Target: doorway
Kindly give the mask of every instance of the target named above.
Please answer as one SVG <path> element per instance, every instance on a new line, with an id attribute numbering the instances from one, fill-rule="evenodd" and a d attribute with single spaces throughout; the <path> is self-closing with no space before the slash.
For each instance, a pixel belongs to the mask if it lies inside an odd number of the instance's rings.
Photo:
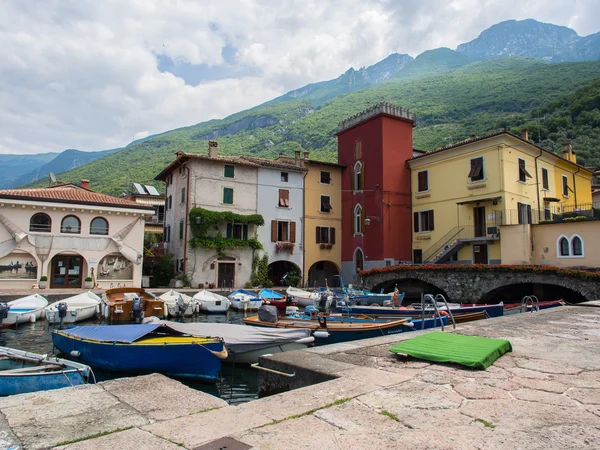
<path id="1" fill-rule="evenodd" d="M 51 267 L 50 288 L 82 288 L 83 257 L 76 255 L 57 255 L 52 260 Z"/>
<path id="2" fill-rule="evenodd" d="M 488 248 L 487 244 L 478 244 L 473 246 L 474 262 L 476 264 L 488 264 Z"/>
<path id="3" fill-rule="evenodd" d="M 235 263 L 231 262 L 218 262 L 218 287 L 225 288 L 234 288 L 235 268 Z"/>
<path id="4" fill-rule="evenodd" d="M 479 206 L 473 208 L 474 214 L 474 237 L 486 237 L 486 223 L 485 206 Z"/>

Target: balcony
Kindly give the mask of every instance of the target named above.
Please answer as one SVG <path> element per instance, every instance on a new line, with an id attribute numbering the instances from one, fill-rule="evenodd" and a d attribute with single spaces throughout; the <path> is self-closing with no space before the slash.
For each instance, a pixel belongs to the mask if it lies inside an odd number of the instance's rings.
<path id="1" fill-rule="evenodd" d="M 524 209 L 518 210 L 496 211 L 496 222 L 500 225 L 508 225 L 529 224 L 536 225 L 541 224 L 564 223 L 600 220 L 600 203 L 588 203 L 586 204 L 580 204 L 576 206 L 559 206 L 546 208 L 539 211 L 536 209 L 526 210 Z"/>

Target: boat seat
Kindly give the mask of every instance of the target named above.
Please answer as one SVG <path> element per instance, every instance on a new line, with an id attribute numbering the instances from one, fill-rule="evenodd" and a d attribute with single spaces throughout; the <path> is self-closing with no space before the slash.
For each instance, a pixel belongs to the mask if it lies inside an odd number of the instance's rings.
<path id="1" fill-rule="evenodd" d="M 65 368 L 61 365 L 53 364 L 44 364 L 44 365 L 28 367 L 16 369 L 12 369 L 0 371 L 0 374 L 18 374 L 32 372 L 39 372 L 51 370 L 62 370 Z"/>

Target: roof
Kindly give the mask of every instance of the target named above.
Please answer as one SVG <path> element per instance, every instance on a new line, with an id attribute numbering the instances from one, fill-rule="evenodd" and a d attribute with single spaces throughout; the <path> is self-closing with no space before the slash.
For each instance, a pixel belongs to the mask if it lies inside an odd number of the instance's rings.
<path id="1" fill-rule="evenodd" d="M 280 162 L 268 159 L 245 156 L 221 156 L 211 157 L 207 155 L 178 152 L 177 154 L 177 158 L 157 175 L 154 179 L 162 181 L 175 169 L 181 166 L 185 161 L 192 160 L 200 160 L 235 164 L 258 168 L 262 167 L 301 171 L 307 170 L 294 164 Z"/>
<path id="2" fill-rule="evenodd" d="M 306 163 L 312 164 L 328 166 L 341 168 L 345 168 L 348 167 L 344 164 L 323 161 L 313 160 L 305 160 Z"/>
<path id="3" fill-rule="evenodd" d="M 344 120 L 339 123 L 337 131 L 333 134 L 338 135 L 367 121 L 381 115 L 394 118 L 412 123 L 413 127 L 416 125 L 416 118 L 414 114 L 410 112 L 407 108 L 403 108 L 396 105 L 384 102 L 378 104 Z"/>
<path id="4" fill-rule="evenodd" d="M 450 145 L 407 159 L 407 162 L 412 161 L 447 151 L 473 143 L 499 136 L 504 135 L 510 136 L 519 140 L 548 154 L 561 160 L 567 162 L 587 171 L 592 172 L 589 168 L 584 167 L 557 154 L 549 151 L 541 147 L 536 144 L 524 139 L 520 136 L 506 130 L 503 130 L 495 132 L 482 136 L 474 136 L 454 144 Z"/>
<path id="5" fill-rule="evenodd" d="M 75 204 L 80 204 L 137 209 L 146 209 L 153 210 L 154 208 L 137 203 L 132 201 L 95 192 L 94 192 L 71 183 L 39 188 L 31 188 L 0 190 L 0 199 L 8 199 Z"/>

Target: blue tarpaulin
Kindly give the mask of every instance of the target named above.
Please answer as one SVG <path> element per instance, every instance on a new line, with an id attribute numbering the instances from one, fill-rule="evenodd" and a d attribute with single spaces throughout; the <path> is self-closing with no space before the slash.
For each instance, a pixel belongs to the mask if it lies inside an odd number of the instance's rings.
<path id="1" fill-rule="evenodd" d="M 259 296 L 264 299 L 282 299 L 284 296 L 274 291 L 267 289 L 263 289 L 259 292 Z"/>
<path id="2" fill-rule="evenodd" d="M 62 331 L 66 334 L 83 339 L 104 342 L 111 342 L 132 343 L 164 325 L 160 324 L 132 324 L 130 325 L 91 326 L 79 326 Z"/>

